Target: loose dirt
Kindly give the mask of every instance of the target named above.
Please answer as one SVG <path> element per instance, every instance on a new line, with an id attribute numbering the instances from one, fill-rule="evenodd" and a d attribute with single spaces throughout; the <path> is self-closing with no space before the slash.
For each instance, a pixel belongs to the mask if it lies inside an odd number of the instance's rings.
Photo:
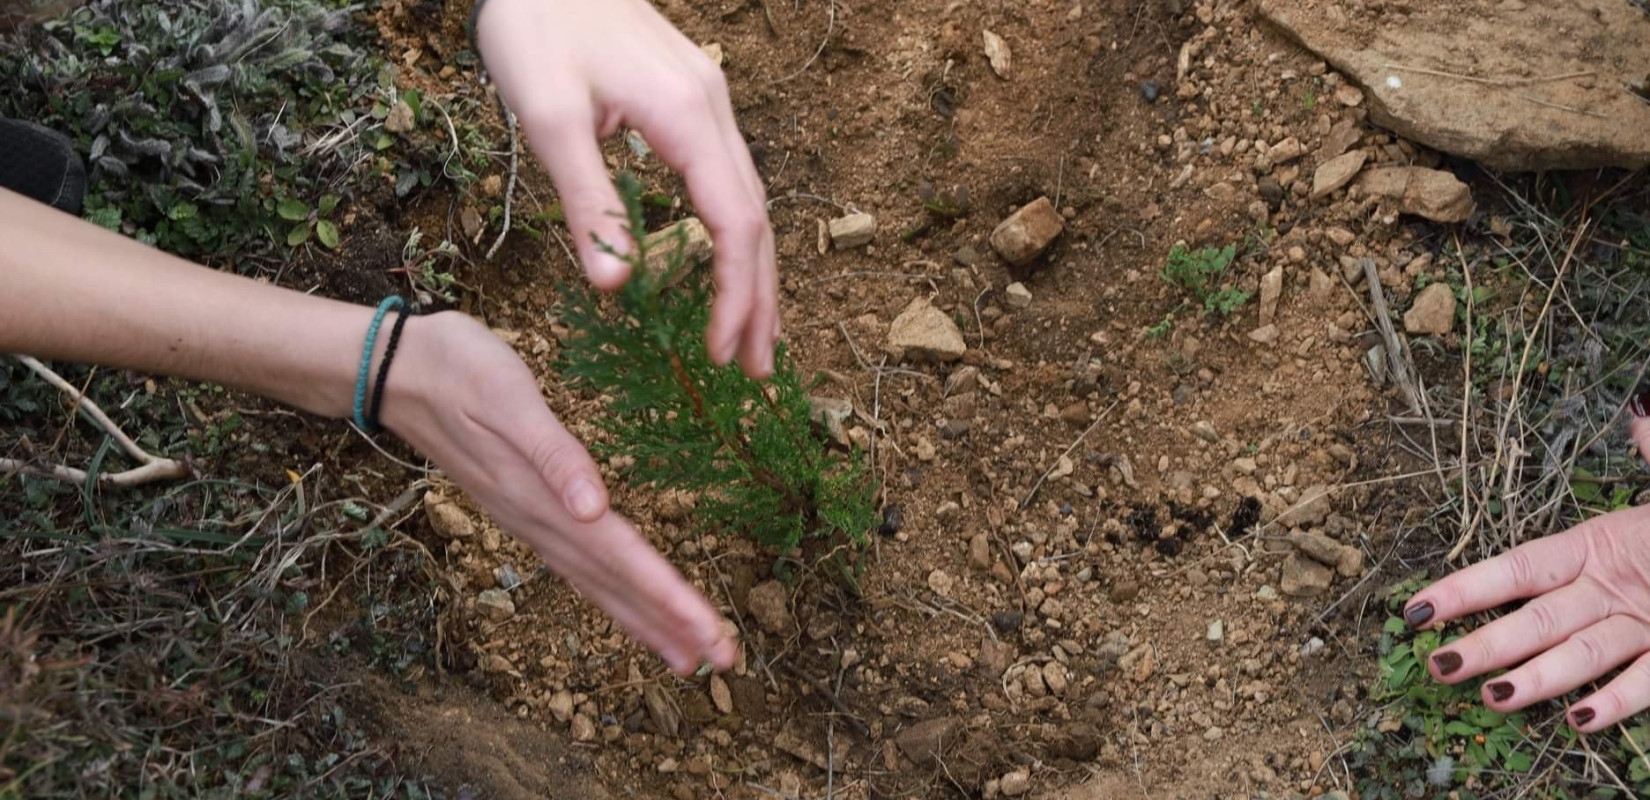
<path id="1" fill-rule="evenodd" d="M 1310 200 L 1316 166 L 1352 150 L 1374 165 L 1439 166 L 1439 155 L 1368 126 L 1363 92 L 1254 18 L 1247 4 L 1175 2 L 865 3 L 665 2 L 660 6 L 693 40 L 722 47 L 740 121 L 769 188 L 781 256 L 784 327 L 800 365 L 828 376 L 820 394 L 853 402 L 848 436 L 867 446 L 876 430 L 875 469 L 903 523 L 875 541 L 857 597 L 805 565 L 784 609 L 757 608 L 780 632 L 755 625 L 751 598 L 772 597 L 774 558 L 730 532 L 693 533 L 689 498 L 615 484 L 615 501 L 742 629 L 740 666 L 715 680 L 678 680 L 483 518 L 467 540 L 423 532 L 468 623 L 448 628 L 453 674 L 416 681 L 407 700 L 376 703 L 386 737 L 417 729 L 438 779 L 509 797 L 569 773 L 614 795 L 697 797 L 1113 796 L 1206 797 L 1346 789 L 1336 733 L 1366 714 L 1361 633 L 1384 616 L 1376 597 L 1393 525 L 1411 513 L 1378 477 L 1405 471 L 1388 442 L 1390 396 L 1364 364 L 1374 334 L 1362 264 L 1373 266 L 1400 318 L 1418 279 L 1440 278 L 1439 229 L 1351 186 Z M 471 305 L 540 371 L 552 406 L 586 442 L 597 438 L 595 399 L 566 392 L 555 378 L 557 283 L 580 279 L 562 246 L 513 234 L 498 259 L 460 277 L 482 290 Z M 1229 281 L 1256 298 L 1231 317 L 1203 314 L 1156 274 L 1173 244 L 1239 248 Z M 916 298 L 928 299 L 956 323 L 969 349 L 955 365 L 902 364 L 883 351 L 891 321 Z M 1051 199 L 1065 230 L 1032 266 L 1011 271 L 986 241 L 1000 221 L 1040 196 Z M 389 5 L 381 21 L 398 48 L 456 49 L 464 9 Z M 819 225 L 852 209 L 876 215 L 871 245 L 821 253 Z M 1289 529 L 1320 533 L 1355 556 L 1341 574 L 1294 552 Z M 613 142 L 609 162 L 684 197 L 664 166 Z M 488 619 L 473 602 L 512 571 L 526 580 L 511 592 L 516 613 Z M 427 230 L 443 230 L 466 199 L 428 198 L 415 215 Z M 480 93 L 472 70 L 416 77 L 443 91 Z M 549 182 L 523 170 L 529 208 L 551 202 Z M 984 54 L 987 29 L 1011 52 L 1000 75 Z M 566 772 L 535 771 L 567 752 Z M 477 684 L 488 701 L 453 691 Z M 430 58 L 410 71 L 444 69 Z"/>

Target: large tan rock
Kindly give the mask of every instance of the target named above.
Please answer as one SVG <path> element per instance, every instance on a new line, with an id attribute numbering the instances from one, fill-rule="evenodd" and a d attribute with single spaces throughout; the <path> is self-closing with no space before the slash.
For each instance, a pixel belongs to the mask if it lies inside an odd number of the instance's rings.
<path id="1" fill-rule="evenodd" d="M 1403 12 L 1358 10 L 1347 4 L 1302 3 L 1297 0 L 1258 0 L 1259 15 L 1313 51 L 1362 88 L 1371 122 L 1435 149 L 1471 158 L 1502 171 L 1528 171 L 1608 167 L 1639 168 L 1650 164 L 1650 105 L 1627 89 L 1650 81 L 1650 15 L 1628 0 L 1579 0 L 1567 4 L 1526 0 L 1464 0 L 1456 3 L 1409 3 Z"/>
<path id="2" fill-rule="evenodd" d="M 1022 207 L 1000 224 L 990 236 L 990 242 L 994 250 L 1013 266 L 1025 266 L 1040 256 L 1063 230 L 1063 221 L 1048 197 L 1042 197 Z"/>
<path id="3" fill-rule="evenodd" d="M 1385 199 L 1395 204 L 1400 212 L 1420 216 L 1439 222 L 1448 223 L 1461 222 L 1468 218 L 1475 208 L 1469 187 L 1449 172 L 1418 167 L 1380 167 L 1365 172 L 1359 180 L 1359 186 L 1367 194 Z"/>
<path id="4" fill-rule="evenodd" d="M 1450 286 L 1443 283 L 1432 283 L 1418 293 L 1410 309 L 1404 316 L 1405 329 L 1408 333 L 1418 335 L 1442 335 L 1450 333 L 1453 327 L 1457 301 Z"/>
<path id="5" fill-rule="evenodd" d="M 962 358 L 967 348 L 959 328 L 949 315 L 934 306 L 925 298 L 918 297 L 891 324 L 888 337 L 888 348 L 911 359 L 949 362 Z"/>

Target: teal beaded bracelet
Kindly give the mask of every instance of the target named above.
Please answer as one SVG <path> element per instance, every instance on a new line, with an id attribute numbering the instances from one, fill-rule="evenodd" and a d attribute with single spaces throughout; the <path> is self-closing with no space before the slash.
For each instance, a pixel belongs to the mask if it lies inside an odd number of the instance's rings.
<path id="1" fill-rule="evenodd" d="M 363 430 L 375 433 L 376 427 L 365 416 L 369 374 L 378 333 L 384 319 L 391 310 L 399 309 L 404 306 L 404 300 L 398 295 L 391 295 L 380 302 L 366 335 L 359 368 L 353 403 L 353 417 L 355 424 Z"/>

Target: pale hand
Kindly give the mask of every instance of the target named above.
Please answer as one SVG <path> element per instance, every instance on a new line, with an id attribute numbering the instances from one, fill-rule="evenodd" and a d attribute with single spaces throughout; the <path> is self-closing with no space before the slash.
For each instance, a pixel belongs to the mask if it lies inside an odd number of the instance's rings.
<path id="1" fill-rule="evenodd" d="M 706 340 L 711 358 L 721 365 L 737 357 L 746 374 L 760 379 L 771 374 L 774 346 L 779 334 L 774 237 L 766 213 L 766 192 L 735 121 L 724 74 L 709 58 L 658 14 L 646 0 L 485 0 L 477 22 L 477 40 L 488 70 L 554 182 L 588 276 L 600 289 L 615 290 L 628 278 L 628 265 L 597 247 L 600 240 L 623 252 L 629 248 L 620 205 L 598 143 L 624 125 L 641 132 L 655 152 L 685 179 L 691 199 L 714 239 L 716 299 Z"/>

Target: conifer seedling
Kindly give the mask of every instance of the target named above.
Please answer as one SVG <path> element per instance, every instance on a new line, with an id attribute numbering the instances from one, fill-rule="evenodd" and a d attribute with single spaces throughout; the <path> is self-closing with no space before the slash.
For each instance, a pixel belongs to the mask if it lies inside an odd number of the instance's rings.
<path id="1" fill-rule="evenodd" d="M 566 290 L 563 319 L 573 333 L 564 350 L 564 375 L 576 386 L 597 390 L 611 400 L 600 423 L 609 436 L 596 452 L 626 457 L 632 483 L 697 492 L 696 524 L 740 533 L 787 554 L 806 542 L 818 541 L 837 553 L 840 545 L 861 545 L 878 518 L 871 485 L 857 452 L 836 452 L 810 419 L 808 394 L 819 379 L 803 382 L 782 343 L 776 347 L 773 376 L 766 384 L 748 378 L 735 365 L 716 366 L 708 356 L 704 337 L 709 315 L 709 288 L 688 257 L 686 233 L 679 226 L 667 240 L 668 256 L 650 270 L 641 186 L 627 173 L 617 181 L 635 246 L 628 254 L 612 253 L 630 263 L 633 275 L 606 310 L 597 294 L 582 286 Z"/>

